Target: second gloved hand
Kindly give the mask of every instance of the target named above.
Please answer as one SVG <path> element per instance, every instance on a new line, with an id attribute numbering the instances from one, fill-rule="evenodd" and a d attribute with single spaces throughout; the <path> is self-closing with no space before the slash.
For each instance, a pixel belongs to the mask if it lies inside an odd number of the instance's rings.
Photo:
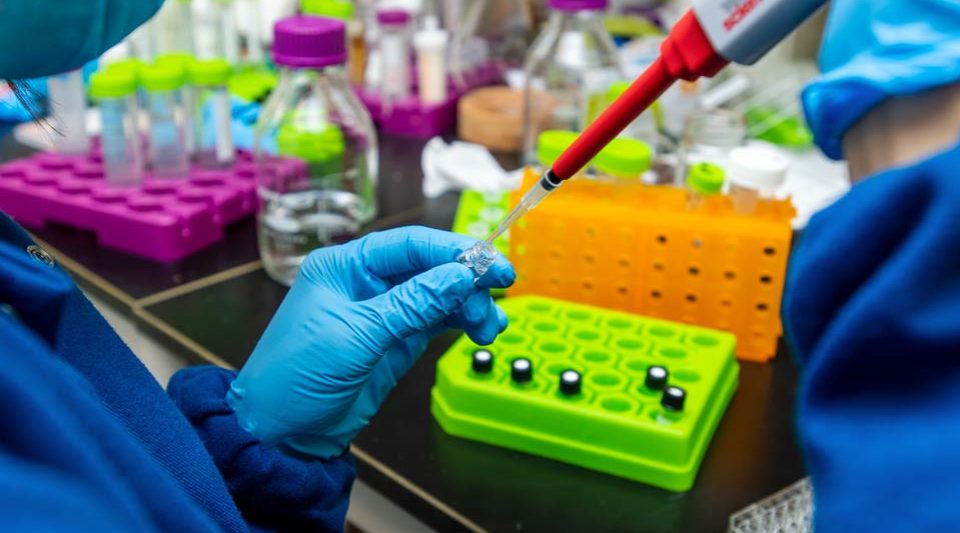
<path id="1" fill-rule="evenodd" d="M 228 393 L 227 400 L 236 412 L 241 425 L 268 445 L 281 445 L 311 456 L 327 458 L 339 455 L 375 413 L 391 389 L 415 362 L 433 336 L 449 326 L 462 328 L 476 343 L 488 344 L 507 327 L 506 315 L 492 301 L 488 289 L 510 286 L 515 276 L 512 266 L 501 256 L 475 284 L 473 271 L 453 260 L 477 240 L 442 231 L 414 227 L 375 233 L 341 246 L 317 250 L 307 257 L 290 291 Z"/>

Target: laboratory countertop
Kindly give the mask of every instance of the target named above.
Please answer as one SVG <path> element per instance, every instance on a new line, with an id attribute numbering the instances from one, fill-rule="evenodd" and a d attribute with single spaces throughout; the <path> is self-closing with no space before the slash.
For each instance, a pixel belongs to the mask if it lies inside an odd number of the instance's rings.
<path id="1" fill-rule="evenodd" d="M 797 371 L 783 348 L 771 364 L 742 363 L 740 385 L 711 443 L 693 490 L 679 494 L 565 464 L 449 436 L 442 431 L 430 414 L 430 395 L 436 361 L 457 337 L 451 332 L 436 339 L 353 444 L 362 480 L 427 524 L 440 531 L 725 531 L 729 515 L 805 476 L 792 420 Z M 144 331 L 196 363 L 241 367 L 287 290 L 266 277 L 259 261 L 252 219 L 231 226 L 223 242 L 175 264 L 158 264 L 97 246 L 93 235 L 53 225 L 33 233 L 83 285 L 135 319 Z M 373 229 L 415 224 L 449 229 L 458 200 L 452 193 L 430 201 L 421 196 L 420 141 L 387 137 L 381 143 L 380 201 L 381 213 Z M 6 136 L 0 136 L 0 161 L 29 152 Z"/>

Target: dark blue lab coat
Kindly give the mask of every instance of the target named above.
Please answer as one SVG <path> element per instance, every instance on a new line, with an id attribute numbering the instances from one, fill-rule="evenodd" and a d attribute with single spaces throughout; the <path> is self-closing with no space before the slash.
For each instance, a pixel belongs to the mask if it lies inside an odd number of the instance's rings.
<path id="1" fill-rule="evenodd" d="M 347 454 L 330 461 L 303 461 L 260 446 L 257 440 L 238 426 L 235 415 L 223 398 L 234 372 L 212 367 L 187 368 L 174 376 L 166 394 L 65 274 L 6 216 L 0 213 L 0 529 L 7 531 L 151 531 L 342 530 L 355 465 Z"/>

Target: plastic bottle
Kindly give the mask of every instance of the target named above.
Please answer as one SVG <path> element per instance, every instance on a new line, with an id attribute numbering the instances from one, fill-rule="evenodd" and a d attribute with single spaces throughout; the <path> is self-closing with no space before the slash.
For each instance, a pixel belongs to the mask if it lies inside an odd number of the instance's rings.
<path id="1" fill-rule="evenodd" d="M 291 284 L 303 259 L 315 248 L 345 241 L 355 237 L 376 214 L 377 141 L 371 118 L 350 88 L 346 71 L 345 26 L 342 21 L 316 17 L 301 16 L 284 19 L 275 25 L 273 59 L 280 72 L 279 84 L 264 106 L 256 126 L 255 154 L 260 167 L 258 188 L 263 204 L 258 220 L 260 253 L 267 273 L 281 283 Z M 310 177 L 298 179 L 264 170 L 267 163 L 279 157 L 301 159 L 307 163 Z"/>
<path id="2" fill-rule="evenodd" d="M 785 155 L 775 148 L 759 145 L 751 145 L 735 148 L 730 154 L 728 171 L 730 186 L 729 192 L 736 212 L 743 214 L 755 214 L 759 200 L 772 199 L 777 189 L 784 183 L 789 166 L 789 162 Z"/>
<path id="3" fill-rule="evenodd" d="M 691 209 L 698 209 L 702 207 L 705 197 L 720 193 L 725 179 L 725 173 L 722 168 L 714 164 L 706 162 L 702 162 L 694 165 L 690 168 L 686 183 L 688 191 L 687 205 Z"/>
<path id="4" fill-rule="evenodd" d="M 139 186 L 143 180 L 143 164 L 142 143 L 136 123 L 137 107 L 135 95 L 137 89 L 136 78 L 128 71 L 118 70 L 96 72 L 90 79 L 90 94 L 99 106 L 102 124 L 101 141 L 106 182 L 112 186 L 125 187 Z"/>
<path id="5" fill-rule="evenodd" d="M 424 28 L 417 32 L 414 37 L 414 45 L 417 56 L 417 64 L 419 99 L 422 104 L 436 104 L 445 101 L 447 97 L 447 80 L 446 53 L 449 37 L 446 31 L 438 28 L 439 24 L 436 17 L 430 16 L 424 20 Z"/>
<path id="6" fill-rule="evenodd" d="M 193 101 L 192 108 L 197 111 L 194 117 L 195 123 L 196 161 L 202 168 L 213 169 L 227 167 L 233 164 L 236 156 L 231 127 L 231 101 L 226 87 L 231 71 L 230 65 L 223 59 L 192 62 L 188 73 L 193 87 Z"/>
<path id="7" fill-rule="evenodd" d="M 535 161 L 536 140 L 540 132 L 547 129 L 580 131 L 585 127 L 591 110 L 604 101 L 606 92 L 613 83 L 625 79 L 613 42 L 602 22 L 607 0 L 549 0 L 548 4 L 552 11 L 547 24 L 530 49 L 525 66 L 524 157 L 526 162 Z"/>
<path id="8" fill-rule="evenodd" d="M 49 106 L 55 130 L 60 134 L 55 137 L 55 151 L 65 154 L 76 155 L 86 155 L 90 149 L 90 141 L 86 129 L 86 92 L 84 88 L 83 71 L 78 69 L 64 74 L 49 77 L 47 81 Z"/>
<path id="9" fill-rule="evenodd" d="M 149 122 L 148 153 L 148 162 L 154 177 L 169 179 L 184 179 L 189 177 L 189 163 L 183 133 L 183 119 L 177 116 L 182 114 L 182 91 L 185 81 L 185 72 L 179 67 L 171 63 L 161 64 L 145 67 L 141 72 L 140 81 L 147 94 L 147 113 Z"/>
<path id="10" fill-rule="evenodd" d="M 410 70 L 411 64 L 411 52 L 408 27 L 410 20 L 409 12 L 399 9 L 382 9 L 377 12 L 377 21 L 380 29 L 379 48 L 382 73 L 380 79 L 379 92 L 383 108 L 389 112 L 395 102 L 408 98 L 410 94 L 411 84 Z"/>

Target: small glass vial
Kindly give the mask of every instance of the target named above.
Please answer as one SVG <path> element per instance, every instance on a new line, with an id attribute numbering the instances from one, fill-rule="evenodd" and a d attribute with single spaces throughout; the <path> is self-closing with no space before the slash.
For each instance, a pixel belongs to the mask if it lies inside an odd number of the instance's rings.
<path id="1" fill-rule="evenodd" d="M 90 79 L 90 96 L 97 104 L 100 110 L 102 126 L 101 141 L 105 178 L 108 184 L 119 187 L 138 187 L 143 181 L 143 164 L 142 144 L 136 122 L 137 111 L 136 96 L 137 87 L 136 78 L 128 71 L 122 70 L 97 72 Z"/>
<path id="2" fill-rule="evenodd" d="M 544 29 L 530 48 L 525 66 L 526 80 L 524 94 L 523 146 L 525 163 L 535 163 L 537 139 L 543 130 L 582 131 L 588 122 L 591 110 L 602 104 L 611 85 L 626 78 L 611 37 L 604 25 L 604 12 L 608 4 L 607 0 L 549 0 L 550 16 Z"/>
<path id="3" fill-rule="evenodd" d="M 445 101 L 447 97 L 447 78 L 446 57 L 447 45 L 449 38 L 448 33 L 438 27 L 438 21 L 436 17 L 431 16 L 424 19 L 424 28 L 418 31 L 414 37 L 414 48 L 416 49 L 419 99 L 422 104 L 433 105 Z"/>
<path id="4" fill-rule="evenodd" d="M 724 170 L 720 167 L 711 163 L 701 162 L 690 167 L 686 182 L 688 193 L 687 204 L 690 209 L 700 209 L 703 205 L 705 197 L 720 193 L 724 182 L 725 176 Z"/>
<path id="5" fill-rule="evenodd" d="M 259 246 L 265 269 L 272 278 L 284 284 L 291 284 L 302 261 L 315 248 L 344 242 L 357 236 L 376 214 L 377 141 L 371 118 L 350 87 L 345 66 L 346 59 L 345 24 L 338 20 L 307 16 L 297 16 L 281 20 L 274 28 L 273 59 L 279 70 L 279 83 L 263 107 L 255 129 L 255 155 L 258 165 L 258 189 L 263 205 L 258 218 Z M 307 164 L 309 177 L 289 176 L 274 170 L 295 157 Z"/>
<path id="6" fill-rule="evenodd" d="M 231 127 L 231 104 L 227 86 L 231 70 L 229 63 L 223 59 L 192 62 L 188 74 L 193 87 L 192 93 L 195 125 L 196 161 L 199 166 L 208 169 L 219 169 L 231 166 L 235 159 L 235 149 Z"/>
<path id="7" fill-rule="evenodd" d="M 90 147 L 90 140 L 86 130 L 86 92 L 84 88 L 84 80 L 82 71 L 78 69 L 61 75 L 52 76 L 47 79 L 48 99 L 52 121 L 58 134 L 55 138 L 55 152 L 71 155 L 85 155 L 89 153 Z"/>
<path id="8" fill-rule="evenodd" d="M 735 211 L 740 214 L 749 215 L 756 212 L 758 204 L 761 200 L 773 199 L 778 188 L 784 183 L 789 166 L 789 161 L 783 153 L 772 146 L 758 145 L 751 145 L 736 148 L 730 153 L 729 170 L 729 192 Z"/>
<path id="9" fill-rule="evenodd" d="M 686 392 L 683 388 L 675 386 L 667 386 L 663 391 L 661 399 L 661 405 L 662 409 L 656 418 L 659 424 L 669 425 L 677 422 L 682 419 L 683 411 L 685 406 Z"/>
<path id="10" fill-rule="evenodd" d="M 183 121 L 177 116 L 182 114 L 182 90 L 185 80 L 185 72 L 177 66 L 169 64 L 161 64 L 143 68 L 140 76 L 141 84 L 147 94 L 147 114 L 149 123 L 148 150 L 148 161 L 153 177 L 164 179 L 185 179 L 189 177 L 189 162 L 184 140 L 182 125 Z"/>
<path id="11" fill-rule="evenodd" d="M 389 112 L 395 102 L 409 98 L 411 90 L 411 51 L 409 35 L 410 14 L 406 11 L 401 9 L 382 9 L 377 12 L 377 21 L 380 29 L 379 48 L 382 73 L 380 79 L 379 92 L 383 108 Z"/>

